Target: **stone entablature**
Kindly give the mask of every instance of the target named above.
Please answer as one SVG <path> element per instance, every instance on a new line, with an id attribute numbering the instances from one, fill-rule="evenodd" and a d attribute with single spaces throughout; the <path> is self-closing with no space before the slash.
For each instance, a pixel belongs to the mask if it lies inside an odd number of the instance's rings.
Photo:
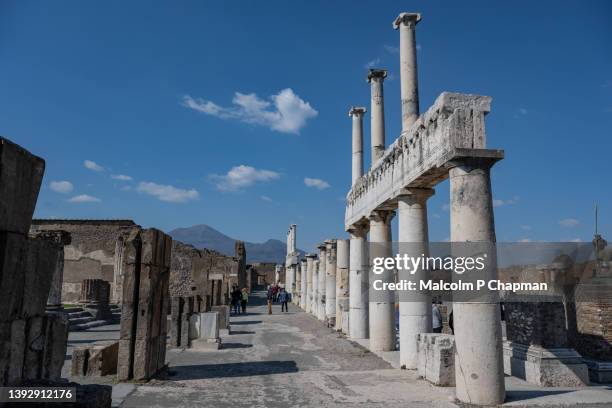
<path id="1" fill-rule="evenodd" d="M 345 216 L 345 226 L 347 230 L 369 216 L 375 209 L 384 209 L 407 188 L 430 188 L 446 178 L 452 161 L 464 158 L 479 158 L 499 160 L 503 158 L 503 151 L 486 149 L 486 141 L 484 117 L 490 110 L 491 98 L 487 96 L 443 92 L 428 111 L 419 117 L 415 123 L 386 149 L 382 158 L 373 163 L 371 170 L 357 180 L 347 195 L 347 204 Z"/>

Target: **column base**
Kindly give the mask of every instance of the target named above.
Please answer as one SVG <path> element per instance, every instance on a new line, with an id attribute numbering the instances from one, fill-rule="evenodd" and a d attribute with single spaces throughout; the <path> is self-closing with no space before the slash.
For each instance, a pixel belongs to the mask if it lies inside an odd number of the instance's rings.
<path id="1" fill-rule="evenodd" d="M 504 340 L 503 346 L 504 368 L 505 374 L 514 376 L 536 385 L 546 387 L 579 387 L 589 384 L 589 370 L 581 355 L 572 348 L 552 348 L 548 349 L 537 346 L 529 346 Z"/>

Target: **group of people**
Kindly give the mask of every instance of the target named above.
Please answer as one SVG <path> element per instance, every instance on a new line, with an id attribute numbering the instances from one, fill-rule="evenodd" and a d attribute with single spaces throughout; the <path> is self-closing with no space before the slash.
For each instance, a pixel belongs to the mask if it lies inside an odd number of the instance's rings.
<path id="1" fill-rule="evenodd" d="M 232 310 L 235 315 L 242 313 L 245 314 L 246 312 L 246 308 L 248 301 L 248 291 L 246 287 L 241 290 L 235 285 L 232 289 L 231 294 L 230 292 Z"/>
<path id="2" fill-rule="evenodd" d="M 286 289 L 275 283 L 275 284 L 268 286 L 267 293 L 268 314 L 272 314 L 272 302 L 279 302 L 281 305 L 281 312 L 288 312 L 288 303 L 290 300 L 290 294 L 284 290 Z"/>

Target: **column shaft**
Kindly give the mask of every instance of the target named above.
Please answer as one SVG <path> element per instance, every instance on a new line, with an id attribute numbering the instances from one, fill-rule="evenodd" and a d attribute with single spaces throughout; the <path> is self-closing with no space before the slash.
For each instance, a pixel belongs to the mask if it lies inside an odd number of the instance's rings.
<path id="1" fill-rule="evenodd" d="M 411 291 L 407 293 L 400 293 L 399 304 L 400 360 L 400 366 L 407 369 L 418 369 L 417 337 L 418 333 L 430 333 L 432 329 L 432 317 L 431 294 L 427 291 Z M 398 198 L 398 215 L 399 231 L 398 238 L 400 255 L 407 255 L 411 257 L 428 256 L 428 229 L 426 200 L 434 194 L 432 189 L 411 189 Z M 427 273 L 424 269 L 413 271 L 402 269 L 398 271 L 398 281 L 406 280 L 416 282 L 428 279 Z"/>
<path id="2" fill-rule="evenodd" d="M 499 304 L 494 298 L 484 302 L 454 302 L 453 309 L 456 350 L 455 358 L 456 388 L 456 397 L 463 402 L 476 405 L 500 405 L 505 399 L 505 390 L 502 351 L 502 339 Z M 491 244 L 495 242 L 494 220 L 490 179 L 490 164 L 475 160 L 471 162 L 467 161 L 450 170 L 451 226 L 451 243 L 469 242 Z M 488 265 L 486 279 L 497 279 L 496 265 Z"/>
<path id="3" fill-rule="evenodd" d="M 410 126 L 415 122 L 419 115 L 418 77 L 417 64 L 417 48 L 415 30 L 416 24 L 420 21 L 421 17 L 419 13 L 401 13 L 394 22 L 394 28 L 399 29 L 400 33 L 400 77 L 402 116 L 402 132 L 407 131 Z"/>
<path id="4" fill-rule="evenodd" d="M 319 248 L 318 288 L 318 296 L 317 313 L 316 315 L 319 320 L 325 321 L 326 288 L 326 245 L 322 244 Z"/>
<path id="5" fill-rule="evenodd" d="M 345 239 L 337 240 L 336 290 L 336 311 L 335 330 L 340 331 L 343 327 L 347 327 L 347 323 L 349 314 L 349 262 L 350 252 L 349 241 Z"/>
<path id="6" fill-rule="evenodd" d="M 384 102 L 383 81 L 387 74 L 386 70 L 369 70 L 368 79 L 371 85 L 371 163 L 372 165 L 383 156 L 385 148 L 385 131 L 384 108 Z"/>
<path id="7" fill-rule="evenodd" d="M 349 112 L 349 116 L 352 117 L 352 186 L 363 174 L 363 116 L 367 109 L 363 107 L 353 107 Z"/>
<path id="8" fill-rule="evenodd" d="M 337 255 L 336 240 L 326 241 L 326 276 L 325 299 L 325 318 L 329 326 L 335 326 L 336 312 L 336 273 Z"/>
<path id="9" fill-rule="evenodd" d="M 318 286 L 319 276 L 319 260 L 315 259 L 313 262 L 312 285 L 311 307 L 310 311 L 313 316 L 318 317 L 319 288 L 319 284 Z"/>
<path id="10" fill-rule="evenodd" d="M 302 309 L 306 311 L 307 307 L 307 300 L 308 296 L 307 281 L 308 271 L 307 264 L 307 260 L 303 259 L 301 262 L 301 272 L 300 274 L 301 278 L 301 282 L 299 304 Z"/>
<path id="11" fill-rule="evenodd" d="M 395 293 L 389 290 L 383 291 L 372 291 L 374 280 L 381 280 L 384 282 L 394 282 L 394 271 L 385 270 L 382 274 L 378 274 L 370 273 L 369 319 L 370 343 L 370 350 L 375 351 L 390 351 L 395 350 L 396 346 L 395 301 Z M 373 259 L 380 257 L 392 257 L 391 220 L 394 214 L 392 211 L 375 211 L 370 218 L 370 268 L 373 264 Z"/>
<path id="12" fill-rule="evenodd" d="M 350 231 L 350 278 L 349 289 L 350 293 L 349 302 L 349 337 L 353 339 L 367 339 L 369 336 L 369 310 L 368 306 L 369 286 L 368 276 L 369 270 L 367 240 L 367 227 L 365 228 L 356 228 Z"/>
<path id="13" fill-rule="evenodd" d="M 311 254 L 307 254 L 306 257 L 307 264 L 306 273 L 306 289 L 303 295 L 304 301 L 305 311 L 310 313 L 312 310 L 313 286 L 313 281 L 314 259 L 315 255 Z"/>

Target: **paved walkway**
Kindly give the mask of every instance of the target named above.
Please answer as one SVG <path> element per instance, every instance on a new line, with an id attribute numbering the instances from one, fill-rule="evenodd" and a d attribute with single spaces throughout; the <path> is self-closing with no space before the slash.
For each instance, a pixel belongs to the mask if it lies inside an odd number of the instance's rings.
<path id="1" fill-rule="evenodd" d="M 155 380 L 146 385 L 137 387 L 124 400 L 120 407 L 267 407 L 333 407 L 340 406 L 395 407 L 399 406 L 422 407 L 449 407 L 453 389 L 436 389 L 427 383 L 416 379 L 414 373 L 393 369 L 388 363 L 329 329 L 313 317 L 290 305 L 289 313 L 280 314 L 280 306 L 274 305 L 274 314 L 269 317 L 264 304 L 250 308 L 248 315 L 231 317 L 232 334 L 223 338 L 223 350 L 209 352 L 171 350 L 168 354 L 169 370 L 166 378 Z M 262 301 L 260 294 L 251 300 Z"/>

